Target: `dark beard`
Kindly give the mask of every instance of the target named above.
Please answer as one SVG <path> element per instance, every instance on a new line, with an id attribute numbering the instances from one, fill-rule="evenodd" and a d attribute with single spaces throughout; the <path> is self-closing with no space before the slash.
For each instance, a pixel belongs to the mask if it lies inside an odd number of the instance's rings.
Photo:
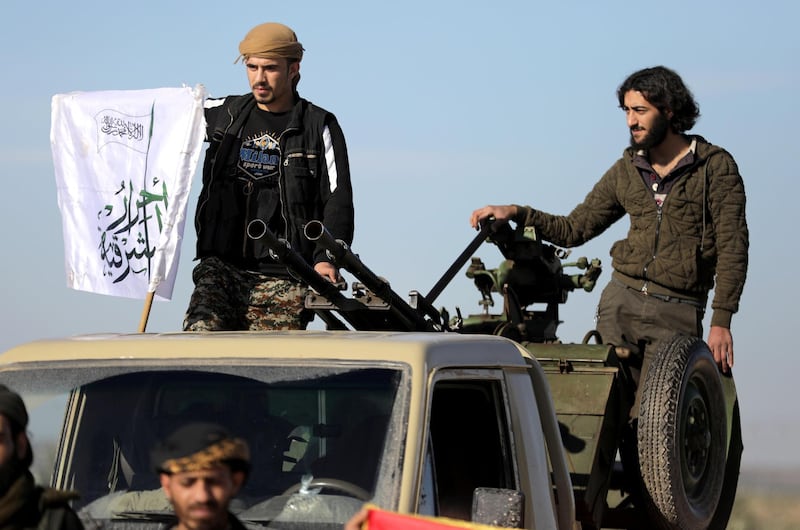
<path id="1" fill-rule="evenodd" d="M 630 138 L 630 143 L 631 147 L 638 150 L 641 149 L 647 150 L 657 146 L 663 142 L 670 126 L 668 120 L 660 113 L 654 121 L 650 130 L 642 140 L 641 142 L 636 142 L 632 134 Z"/>
<path id="2" fill-rule="evenodd" d="M 4 496 L 13 483 L 15 483 L 17 479 L 25 473 L 27 469 L 25 465 L 13 454 L 10 459 L 5 463 L 0 465 L 0 498 Z"/>

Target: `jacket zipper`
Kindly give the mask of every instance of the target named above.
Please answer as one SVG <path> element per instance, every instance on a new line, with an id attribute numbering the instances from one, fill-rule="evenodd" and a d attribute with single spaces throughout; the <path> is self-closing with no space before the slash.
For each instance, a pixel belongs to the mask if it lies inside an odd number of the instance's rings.
<path id="1" fill-rule="evenodd" d="M 288 162 L 290 158 L 293 158 L 303 156 L 303 153 L 295 153 L 283 155 L 285 151 L 286 145 L 284 141 L 284 135 L 289 131 L 294 131 L 298 130 L 297 126 L 292 128 L 288 128 L 283 131 L 278 139 L 282 155 L 283 161 L 280 166 L 278 183 L 280 204 L 280 211 L 282 222 L 282 227 L 285 233 L 283 234 L 279 234 L 278 237 L 283 236 L 288 242 L 289 238 L 289 233 L 288 214 L 286 204 L 286 200 L 284 196 L 284 188 L 283 184 L 285 177 L 285 167 L 288 167 Z"/>
<path id="2" fill-rule="evenodd" d="M 648 295 L 648 285 L 649 281 L 647 277 L 647 274 L 649 266 L 656 258 L 660 235 L 660 227 L 662 219 L 663 202 L 661 203 L 656 202 L 657 206 L 656 221 L 656 229 L 654 243 L 652 251 L 652 256 L 649 262 L 644 265 L 642 273 L 643 277 L 643 283 L 640 292 L 645 295 Z M 639 182 L 641 182 L 643 186 L 646 186 L 641 178 L 639 178 Z M 651 192 L 648 188 L 647 193 L 650 194 Z M 653 198 L 653 199 L 655 203 L 655 198 Z"/>
<path id="3" fill-rule="evenodd" d="M 644 266 L 643 272 L 644 282 L 641 289 L 641 292 L 646 295 L 648 294 L 648 281 L 647 275 L 649 264 L 653 262 L 656 259 L 660 236 L 660 228 L 663 216 L 663 203 L 658 205 L 656 220 L 656 228 L 654 244 L 652 255 L 652 259 Z"/>
<path id="4" fill-rule="evenodd" d="M 656 222 L 657 220 L 654 244 L 652 255 L 652 259 L 643 267 L 643 274 L 644 282 L 640 290 L 642 294 L 647 295 L 648 293 L 648 281 L 647 274 L 649 266 L 656 258 L 660 237 L 660 229 L 663 217 L 663 207 L 667 200 L 669 200 L 670 195 L 669 193 L 662 203 L 658 204 L 657 209 Z M 686 175 L 680 178 L 687 178 L 691 173 L 700 163 L 699 157 L 695 154 L 696 158 L 692 166 L 686 169 Z M 705 205 L 705 187 L 703 201 Z M 705 226 L 703 226 L 703 235 L 705 231 Z M 644 184 L 644 183 L 640 178 L 639 180 Z"/>
<path id="5" fill-rule="evenodd" d="M 248 228 L 250 223 L 249 216 L 252 195 L 254 190 L 254 186 L 251 180 L 247 180 L 244 184 L 243 189 L 243 193 L 246 197 L 245 199 L 246 207 L 243 222 L 244 220 L 244 235 L 242 245 L 242 256 L 246 257 L 247 244 L 250 236 Z"/>

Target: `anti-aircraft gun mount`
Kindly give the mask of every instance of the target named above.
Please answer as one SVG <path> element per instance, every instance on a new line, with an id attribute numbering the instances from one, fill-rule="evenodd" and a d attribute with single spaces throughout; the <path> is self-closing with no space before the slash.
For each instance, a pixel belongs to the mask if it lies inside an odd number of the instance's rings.
<path id="1" fill-rule="evenodd" d="M 494 334 L 532 342 L 557 342 L 555 331 L 558 324 L 558 306 L 566 302 L 568 292 L 577 289 L 591 291 L 601 271 L 600 260 L 581 258 L 573 263 L 562 263 L 569 252 L 538 240 L 532 229 L 519 227 L 515 231 L 507 224 L 485 223 L 475 238 L 456 259 L 427 295 L 411 290 L 406 301 L 391 288 L 389 282 L 369 269 L 344 241 L 335 239 L 319 221 L 310 221 L 303 230 L 307 238 L 323 247 L 332 263 L 354 275 L 358 281 L 352 283 L 352 297 L 343 295 L 344 285 L 335 286 L 323 279 L 291 247 L 289 243 L 266 230 L 256 238 L 262 239 L 272 258 L 284 264 L 300 279 L 310 287 L 305 306 L 315 311 L 330 329 L 346 329 L 348 324 L 356 330 L 437 331 Z M 457 308 L 455 317 L 451 319 L 447 310 L 434 308 L 434 301 L 470 258 L 471 263 L 465 274 L 474 281 L 481 295 L 482 313 L 463 318 Z M 487 269 L 479 258 L 471 256 L 478 247 L 487 241 L 496 245 L 505 259 L 497 269 Z M 488 309 L 494 305 L 492 292 L 503 296 L 503 312 L 492 316 Z M 566 275 L 563 268 L 573 266 L 586 271 L 579 274 Z M 531 304 L 544 304 L 544 310 L 527 310 Z"/>
<path id="2" fill-rule="evenodd" d="M 393 290 L 387 281 L 371 271 L 344 242 L 333 238 L 319 221 L 312 221 L 305 226 L 305 236 L 325 248 L 332 262 L 356 276 L 351 297 L 319 276 L 285 241 L 268 232 L 259 234 L 270 254 L 311 287 L 305 303 L 332 329 L 441 332 L 504 336 L 518 343 L 545 372 L 558 421 L 572 485 L 576 518 L 583 529 L 608 528 L 725 528 L 734 504 L 742 447 L 738 401 L 732 375 L 720 373 L 707 346 L 701 339 L 677 335 L 656 353 L 645 380 L 640 382 L 641 403 L 637 429 L 627 429 L 633 393 L 626 363 L 613 345 L 605 345 L 595 331 L 588 332 L 580 344 L 561 343 L 556 335 L 559 305 L 565 303 L 570 290 L 592 290 L 602 269 L 599 260 L 580 259 L 566 264 L 567 252 L 536 238 L 532 230 L 487 222 L 426 296 L 412 290 L 408 303 Z M 458 310 L 452 319 L 445 309 L 434 309 L 435 299 L 469 260 L 467 276 L 473 280 L 481 295 L 482 313 L 463 318 Z M 495 244 L 505 259 L 496 269 L 489 269 L 472 253 L 485 242 Z M 502 312 L 491 314 L 493 292 L 502 295 Z M 582 270 L 576 274 L 564 273 L 565 266 Z"/>
<path id="3" fill-rule="evenodd" d="M 505 223 L 487 238 L 498 247 L 505 259 L 496 269 L 487 269 L 480 258 L 473 257 L 465 275 L 473 280 L 482 297 L 480 304 L 484 311 L 478 315 L 472 315 L 452 327 L 456 330 L 465 333 L 482 333 L 504 336 L 519 341 L 543 343 L 557 342 L 556 329 L 559 323 L 559 305 L 564 304 L 570 291 L 581 289 L 588 292 L 592 291 L 602 270 L 600 260 L 582 257 L 571 263 L 562 262 L 569 256 L 569 252 L 538 240 L 533 227 L 519 227 L 514 231 Z M 491 293 L 500 293 L 502 297 L 502 313 L 494 315 L 489 313 L 489 308 L 495 306 Z M 564 274 L 565 267 L 575 267 L 586 272 L 576 274 Z M 540 310 L 527 309 L 535 303 L 545 306 Z"/>

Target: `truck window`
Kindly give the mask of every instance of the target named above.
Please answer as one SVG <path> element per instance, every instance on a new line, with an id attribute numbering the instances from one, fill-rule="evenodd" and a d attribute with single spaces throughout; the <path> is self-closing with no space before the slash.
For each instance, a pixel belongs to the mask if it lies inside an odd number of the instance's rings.
<path id="1" fill-rule="evenodd" d="M 430 506 L 430 498 L 435 499 L 436 515 L 470 520 L 473 493 L 476 487 L 516 488 L 516 484 L 505 403 L 501 382 L 497 380 L 457 380 L 436 382 L 433 390 L 430 417 L 430 434 L 426 462 L 430 462 L 433 480 L 429 483 L 436 491 L 426 491 L 423 483 L 421 507 Z"/>
<path id="2" fill-rule="evenodd" d="M 35 414 L 42 399 L 66 386 L 71 389 L 66 405 L 63 435 L 56 458 L 53 485 L 78 490 L 82 497 L 73 504 L 88 528 L 154 530 L 172 516 L 149 455 L 156 442 L 189 420 L 218 422 L 247 441 L 251 448 L 252 472 L 231 508 L 243 521 L 261 526 L 274 519 L 304 528 L 322 528 L 333 522 L 339 526 L 364 503 L 377 494 L 379 480 L 392 480 L 384 466 L 384 451 L 398 452 L 403 436 L 391 435 L 406 413 L 396 400 L 398 391 L 407 392 L 403 373 L 397 365 L 380 368 L 357 366 L 279 366 L 254 362 L 246 365 L 183 366 L 171 368 L 143 369 L 124 364 L 90 370 L 68 368 L 15 371 L 13 381 L 24 390 Z M 288 504 L 299 486 L 311 479 L 327 479 L 327 485 L 310 484 L 309 506 L 300 511 Z"/>

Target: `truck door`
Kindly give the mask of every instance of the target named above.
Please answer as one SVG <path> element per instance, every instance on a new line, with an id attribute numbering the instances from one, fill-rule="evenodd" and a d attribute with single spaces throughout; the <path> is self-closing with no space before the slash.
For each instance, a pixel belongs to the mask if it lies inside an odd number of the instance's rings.
<path id="1" fill-rule="evenodd" d="M 451 373 L 441 372 L 435 380 L 430 397 L 428 431 L 422 486 L 418 511 L 424 514 L 470 520 L 473 491 L 478 487 L 518 489 L 517 473 L 508 420 L 508 402 L 501 372 L 492 370 L 459 371 Z"/>

